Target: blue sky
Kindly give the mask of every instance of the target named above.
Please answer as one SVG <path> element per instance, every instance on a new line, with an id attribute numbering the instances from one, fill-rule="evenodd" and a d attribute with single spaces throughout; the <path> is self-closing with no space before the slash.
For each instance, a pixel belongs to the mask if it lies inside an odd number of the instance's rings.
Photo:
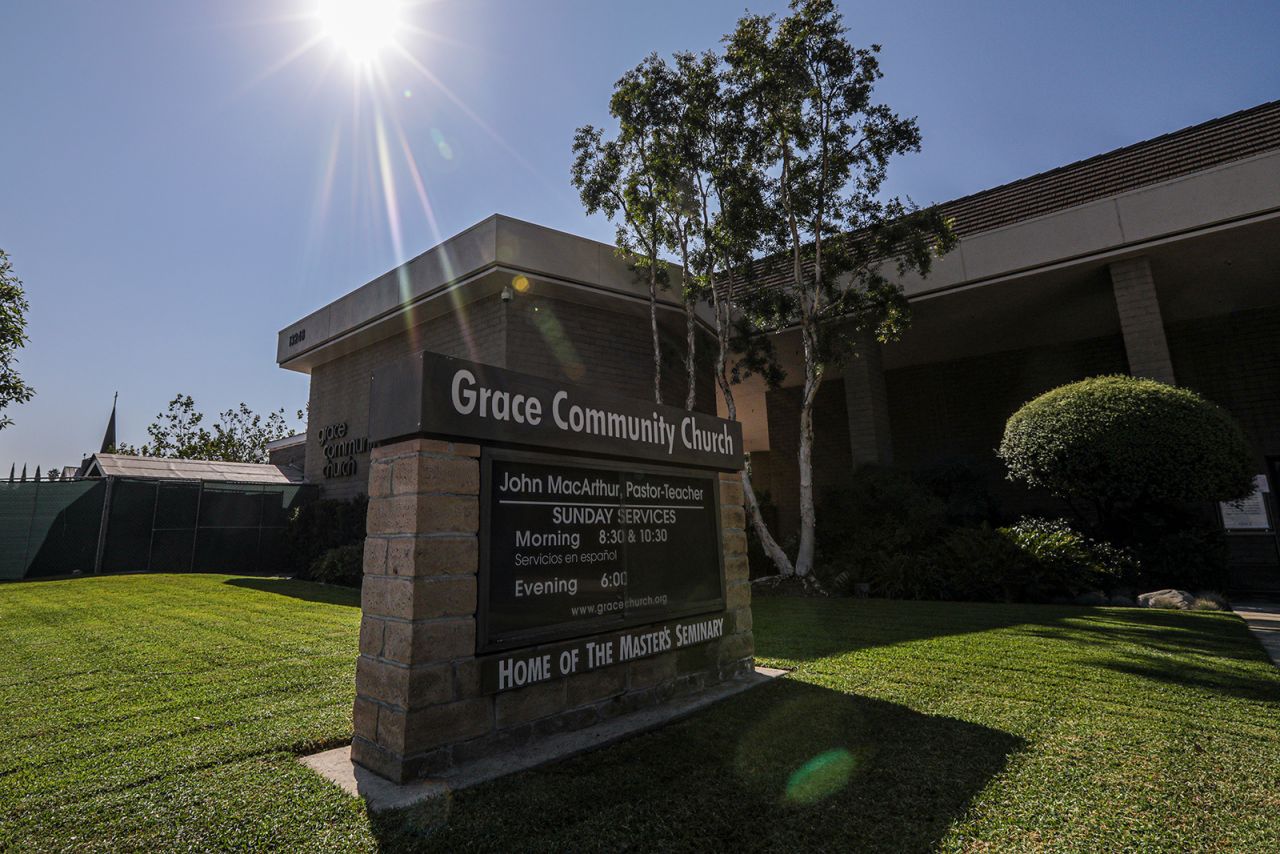
<path id="1" fill-rule="evenodd" d="M 648 52 L 712 48 L 743 11 L 781 11 L 774 0 L 648 0 L 440 0 L 415 4 L 402 14 L 417 30 L 400 36 L 414 62 L 384 51 L 382 96 L 375 100 L 340 48 L 325 40 L 283 62 L 316 37 L 315 0 L 119 1 L 12 0 L 0 7 L 0 239 L 28 290 L 30 344 L 21 356 L 22 373 L 38 390 L 32 403 L 9 409 L 17 424 L 0 432 L 0 463 L 71 464 L 99 444 L 114 390 L 120 390 L 120 440 L 140 443 L 151 417 L 177 392 L 189 393 L 208 414 L 245 401 L 258 410 L 303 406 L 307 379 L 273 364 L 279 328 L 495 211 L 607 241 L 613 230 L 603 219 L 585 217 L 568 180 L 571 134 L 578 124 L 605 122 L 612 81 Z M 921 121 L 925 151 L 894 164 L 889 188 L 923 203 L 945 200 L 1280 97 L 1280 4 L 1269 2 L 898 2 L 842 2 L 855 43 L 883 43 L 881 99 Z M 410 155 L 430 207 L 423 205 Z"/>

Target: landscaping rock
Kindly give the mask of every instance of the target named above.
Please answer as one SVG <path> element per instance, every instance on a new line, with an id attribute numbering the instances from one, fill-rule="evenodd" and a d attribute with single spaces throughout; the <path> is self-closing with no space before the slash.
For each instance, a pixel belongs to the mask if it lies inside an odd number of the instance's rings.
<path id="1" fill-rule="evenodd" d="M 1165 589 L 1139 595 L 1137 600 L 1140 607 L 1168 609 L 1185 610 L 1190 608 L 1194 601 L 1194 597 L 1186 591 L 1171 589 Z"/>

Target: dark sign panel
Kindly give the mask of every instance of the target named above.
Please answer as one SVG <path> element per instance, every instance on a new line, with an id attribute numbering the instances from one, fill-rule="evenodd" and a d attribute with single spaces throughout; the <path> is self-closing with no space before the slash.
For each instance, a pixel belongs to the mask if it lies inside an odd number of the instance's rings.
<path id="1" fill-rule="evenodd" d="M 741 470 L 743 458 L 741 425 L 737 422 L 601 392 L 588 387 L 536 377 L 430 353 L 376 368 L 371 381 L 370 438 L 374 444 L 421 434 L 478 441 L 517 444 L 733 471 Z"/>
<path id="2" fill-rule="evenodd" d="M 701 471 L 628 466 L 502 451 L 486 451 L 482 463 L 480 652 L 556 641 L 724 609 L 716 474 Z"/>

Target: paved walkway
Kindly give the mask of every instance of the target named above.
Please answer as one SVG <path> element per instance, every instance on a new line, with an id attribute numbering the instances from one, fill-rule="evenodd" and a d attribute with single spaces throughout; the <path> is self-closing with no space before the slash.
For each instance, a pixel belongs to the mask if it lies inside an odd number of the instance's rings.
<path id="1" fill-rule="evenodd" d="M 1280 603 L 1240 602 L 1233 605 L 1234 612 L 1244 619 L 1250 630 L 1261 643 L 1274 663 L 1280 666 Z"/>

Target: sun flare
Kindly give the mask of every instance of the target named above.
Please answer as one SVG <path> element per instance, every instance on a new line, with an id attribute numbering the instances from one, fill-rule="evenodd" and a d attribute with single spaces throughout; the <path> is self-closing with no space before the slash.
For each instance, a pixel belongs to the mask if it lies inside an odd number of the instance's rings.
<path id="1" fill-rule="evenodd" d="M 376 61 L 383 50 L 395 44 L 402 25 L 400 13 L 402 0 L 322 0 L 317 11 L 324 35 L 344 50 L 356 65 L 367 65 Z"/>

